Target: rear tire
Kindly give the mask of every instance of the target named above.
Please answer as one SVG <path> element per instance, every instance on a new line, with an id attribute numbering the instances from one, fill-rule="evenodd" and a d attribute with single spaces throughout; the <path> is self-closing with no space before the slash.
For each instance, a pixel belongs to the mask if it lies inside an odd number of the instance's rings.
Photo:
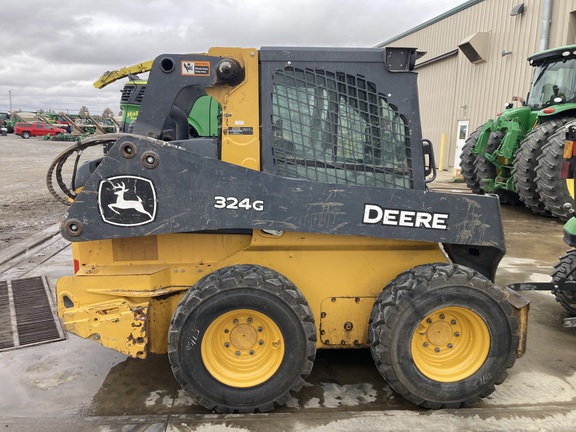
<path id="1" fill-rule="evenodd" d="M 476 194 L 482 194 L 484 193 L 481 187 L 480 180 L 476 172 L 476 164 L 478 156 L 474 153 L 472 153 L 472 150 L 476 144 L 479 136 L 483 127 L 484 126 L 480 126 L 469 136 L 464 145 L 460 159 L 460 166 L 462 175 L 466 184 L 471 191 Z"/>
<path id="2" fill-rule="evenodd" d="M 576 267 L 576 250 L 570 250 L 568 253 L 561 257 L 559 262 L 554 266 L 555 270 L 552 274 L 553 282 L 556 282 L 561 279 L 567 277 L 567 280 L 574 281 L 576 276 L 576 272 L 569 276 L 570 271 Z M 571 315 L 576 316 L 576 292 L 570 291 L 562 291 L 558 290 L 553 293 L 558 301 L 566 311 L 568 311 Z"/>
<path id="3" fill-rule="evenodd" d="M 561 178 L 561 171 L 563 159 L 563 153 L 565 138 L 565 132 L 564 128 L 559 128 L 549 139 L 542 149 L 542 153 L 538 159 L 535 179 L 537 186 L 537 191 L 540 195 L 545 208 L 554 216 L 566 221 L 571 217 L 569 211 L 563 207 L 565 203 L 569 203 L 574 207 L 575 203 L 574 199 L 571 195 L 567 184 L 567 180 Z"/>
<path id="4" fill-rule="evenodd" d="M 536 170 L 539 158 L 542 153 L 542 149 L 547 142 L 550 136 L 555 133 L 557 129 L 564 124 L 556 120 L 552 120 L 544 123 L 531 131 L 520 144 L 514 160 L 513 175 L 516 191 L 521 199 L 527 207 L 537 214 L 551 217 L 551 213 L 546 208 L 537 190 L 536 175 Z"/>
<path id="5" fill-rule="evenodd" d="M 518 323 L 502 291 L 477 272 L 461 266 L 449 264 L 431 264 L 419 266 L 401 274 L 390 283 L 378 297 L 371 315 L 369 331 L 372 355 L 380 372 L 393 389 L 408 400 L 422 407 L 435 409 L 467 406 L 492 393 L 495 385 L 502 382 L 515 361 L 515 352 L 519 342 L 517 334 Z"/>
<path id="6" fill-rule="evenodd" d="M 23 133 L 22 131 L 21 137 L 24 139 L 28 139 L 30 137 L 30 133 L 26 131 L 24 131 Z"/>
<path id="7" fill-rule="evenodd" d="M 220 269 L 202 279 L 184 295 L 173 316 L 168 337 L 168 354 L 174 375 L 182 388 L 202 406 L 223 413 L 245 413 L 270 411 L 277 405 L 284 404 L 293 393 L 301 388 L 312 369 L 316 350 L 316 330 L 312 314 L 306 301 L 297 288 L 283 276 L 267 268 L 251 265 L 239 265 Z"/>

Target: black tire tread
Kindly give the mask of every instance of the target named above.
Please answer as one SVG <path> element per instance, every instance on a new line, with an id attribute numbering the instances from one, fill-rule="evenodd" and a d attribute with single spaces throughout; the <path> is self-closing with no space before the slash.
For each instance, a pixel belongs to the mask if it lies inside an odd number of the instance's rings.
<path id="1" fill-rule="evenodd" d="M 565 221 L 569 219 L 571 215 L 568 210 L 563 207 L 565 203 L 575 204 L 573 197 L 570 194 L 566 185 L 566 180 L 561 178 L 561 169 L 563 160 L 563 153 L 565 138 L 565 133 L 564 128 L 559 127 L 555 133 L 549 138 L 547 143 L 543 146 L 541 155 L 539 156 L 536 171 L 536 178 L 537 190 L 545 207 L 552 215 Z M 564 126 L 570 120 L 574 121 L 574 119 L 565 118 Z"/>
<path id="2" fill-rule="evenodd" d="M 273 270 L 264 267 L 253 265 L 237 265 L 217 270 L 201 280 L 185 294 L 175 311 L 171 322 L 168 340 L 168 355 L 174 375 L 181 386 L 200 405 L 208 409 L 223 413 L 242 413 L 265 412 L 271 411 L 276 406 L 283 405 L 288 401 L 292 394 L 300 390 L 304 384 L 306 378 L 312 370 L 316 352 L 316 330 L 314 318 L 307 301 L 298 289 L 289 280 Z M 290 388 L 276 399 L 262 404 L 240 408 L 231 406 L 217 404 L 200 394 L 190 385 L 186 381 L 178 365 L 178 329 L 181 328 L 188 314 L 207 298 L 240 285 L 261 289 L 280 297 L 296 312 L 303 326 L 306 337 L 306 360 L 299 377 L 295 380 Z"/>
<path id="3" fill-rule="evenodd" d="M 513 366 L 516 360 L 515 349 L 518 345 L 520 339 L 517 335 L 518 323 L 503 292 L 493 286 L 490 281 L 474 270 L 462 266 L 451 264 L 439 263 L 418 266 L 401 274 L 388 285 L 377 299 L 371 315 L 369 328 L 372 356 L 381 374 L 393 389 L 406 399 L 422 407 L 430 409 L 455 408 L 469 406 L 475 403 L 480 399 L 489 396 L 495 389 L 495 385 L 502 383 L 507 375 L 507 370 Z M 395 322 L 391 317 L 398 313 L 417 297 L 431 287 L 441 286 L 449 284 L 465 285 L 475 289 L 490 293 L 507 315 L 512 332 L 513 338 L 504 369 L 489 383 L 485 383 L 481 393 L 477 396 L 455 402 L 443 403 L 436 401 L 425 400 L 414 394 L 398 379 L 397 375 L 393 370 L 395 366 L 388 361 L 388 356 L 377 354 L 388 350 L 386 335 L 392 334 Z"/>
<path id="4" fill-rule="evenodd" d="M 553 273 L 551 275 L 554 283 L 561 279 L 568 277 L 568 280 L 573 281 L 576 276 L 576 273 L 569 276 L 571 270 L 576 267 L 576 250 L 570 250 L 560 258 L 559 262 L 555 264 Z M 556 299 L 564 309 L 574 316 L 576 316 L 576 293 L 565 291 L 557 290 L 552 292 L 554 293 Z"/>
<path id="5" fill-rule="evenodd" d="M 476 145 L 477 141 L 483 127 L 484 126 L 480 126 L 469 136 L 464 145 L 460 159 L 460 163 L 461 173 L 466 184 L 471 191 L 476 194 L 482 194 L 484 193 L 481 187 L 480 179 L 477 174 L 476 167 L 477 155 L 472 152 L 473 147 Z"/>
<path id="6" fill-rule="evenodd" d="M 528 208 L 537 214 L 547 216 L 552 216 L 546 208 L 537 189 L 536 174 L 536 168 L 538 163 L 538 159 L 542 153 L 542 149 L 547 142 L 550 136 L 554 134 L 559 127 L 563 126 L 564 122 L 554 119 L 540 125 L 529 132 L 521 143 L 514 159 L 512 172 L 516 191 L 521 199 Z"/>

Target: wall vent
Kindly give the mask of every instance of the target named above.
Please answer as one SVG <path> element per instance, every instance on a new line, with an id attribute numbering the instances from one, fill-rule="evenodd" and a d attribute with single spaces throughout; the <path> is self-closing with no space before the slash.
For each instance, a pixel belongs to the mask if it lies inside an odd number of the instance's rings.
<path id="1" fill-rule="evenodd" d="M 487 32 L 478 32 L 469 36 L 459 43 L 458 47 L 468 59 L 471 63 L 476 64 L 488 61 L 490 34 Z"/>

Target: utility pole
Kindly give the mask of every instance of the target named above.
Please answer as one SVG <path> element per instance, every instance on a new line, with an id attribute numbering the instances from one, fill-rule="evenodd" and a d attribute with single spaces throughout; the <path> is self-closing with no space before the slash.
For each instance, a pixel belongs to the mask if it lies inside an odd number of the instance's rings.
<path id="1" fill-rule="evenodd" d="M 12 91 L 10 89 L 9 91 L 9 99 L 10 113 L 12 113 L 12 99 L 11 95 Z"/>

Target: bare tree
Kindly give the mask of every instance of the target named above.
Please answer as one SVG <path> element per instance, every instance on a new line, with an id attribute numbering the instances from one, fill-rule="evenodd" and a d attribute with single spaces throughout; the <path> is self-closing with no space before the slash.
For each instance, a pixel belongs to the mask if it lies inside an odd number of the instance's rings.
<path id="1" fill-rule="evenodd" d="M 88 109 L 86 106 L 82 106 L 80 109 L 79 114 L 80 117 L 84 119 L 86 119 L 90 114 Z"/>
<path id="2" fill-rule="evenodd" d="M 114 115 L 113 111 L 111 109 L 107 107 L 103 112 L 102 115 L 103 118 L 112 118 Z"/>

